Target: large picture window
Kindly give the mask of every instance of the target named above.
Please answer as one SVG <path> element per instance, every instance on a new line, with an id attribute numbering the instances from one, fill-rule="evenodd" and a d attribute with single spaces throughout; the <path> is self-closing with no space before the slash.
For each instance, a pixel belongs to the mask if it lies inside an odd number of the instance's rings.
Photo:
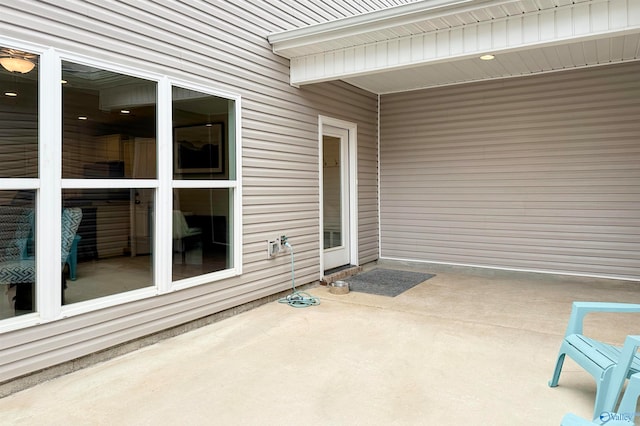
<path id="1" fill-rule="evenodd" d="M 154 256 L 153 231 L 154 198 L 157 185 L 156 174 L 156 141 L 157 83 L 139 78 L 99 68 L 62 60 L 62 105 L 63 109 L 62 172 L 64 179 L 77 179 L 70 185 L 66 185 L 62 193 L 62 208 L 76 208 L 81 210 L 82 219 L 74 237 L 74 244 L 68 264 L 70 281 L 67 286 L 63 303 L 68 304 L 97 298 L 154 285 L 152 273 Z M 152 188 L 141 188 L 136 185 L 138 179 L 149 179 L 154 181 Z M 104 189 L 103 180 L 109 180 L 109 187 Z"/>
<path id="2" fill-rule="evenodd" d="M 0 295 L 0 332 L 28 322 L 8 321 L 19 317 L 50 320 L 195 285 L 201 285 L 239 273 L 236 241 L 238 204 L 236 142 L 237 100 L 175 85 L 165 76 L 118 70 L 119 67 L 59 58 L 53 50 L 42 48 L 38 54 L 0 47 L 0 57 L 13 55 L 30 64 L 32 68 L 7 69 L 0 61 Z M 42 104 L 47 105 L 45 119 L 41 116 Z M 159 223 L 172 224 L 161 229 Z M 157 117 L 172 117 L 162 121 Z"/>

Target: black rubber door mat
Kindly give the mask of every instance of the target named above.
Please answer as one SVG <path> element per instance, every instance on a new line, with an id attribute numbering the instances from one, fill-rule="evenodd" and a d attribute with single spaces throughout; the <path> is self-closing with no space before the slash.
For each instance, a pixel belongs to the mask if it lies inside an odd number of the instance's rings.
<path id="1" fill-rule="evenodd" d="M 395 297 L 413 287 L 431 278 L 436 275 L 431 274 L 407 271 L 386 269 L 375 269 L 358 274 L 343 280 L 349 283 L 350 291 L 361 292 L 391 297 Z"/>

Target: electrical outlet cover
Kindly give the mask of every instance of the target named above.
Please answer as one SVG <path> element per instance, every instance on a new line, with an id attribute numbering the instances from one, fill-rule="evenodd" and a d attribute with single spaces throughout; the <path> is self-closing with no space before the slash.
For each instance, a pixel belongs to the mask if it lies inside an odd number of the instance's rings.
<path id="1" fill-rule="evenodd" d="M 280 244 L 279 240 L 271 240 L 273 241 L 268 241 L 268 258 L 274 258 L 277 254 L 278 253 L 280 248 Z"/>

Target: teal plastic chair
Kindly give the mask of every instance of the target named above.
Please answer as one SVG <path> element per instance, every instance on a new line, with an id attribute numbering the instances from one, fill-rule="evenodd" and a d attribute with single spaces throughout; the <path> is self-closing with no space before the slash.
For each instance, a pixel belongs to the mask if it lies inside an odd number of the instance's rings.
<path id="1" fill-rule="evenodd" d="M 635 351 L 623 354 L 621 347 L 601 342 L 583 335 L 583 321 L 586 314 L 595 312 L 640 313 L 640 304 L 611 303 L 603 302 L 574 302 L 568 326 L 561 346 L 552 379 L 548 382 L 550 387 L 557 387 L 565 355 L 567 355 L 594 377 L 597 389 L 594 405 L 594 420 L 603 412 L 612 412 L 618 396 L 626 378 L 640 371 L 640 360 Z M 613 378 L 614 368 L 620 363 L 627 366 L 623 369 L 618 369 L 617 375 L 622 377 Z M 612 394 L 607 398 L 611 391 L 612 387 L 619 387 L 614 399 Z"/>
<path id="2" fill-rule="evenodd" d="M 18 225 L 12 225 L 12 229 L 16 229 L 8 248 L 4 249 L 4 253 L 0 253 L 0 284 L 5 284 L 17 286 L 15 304 L 16 310 L 29 311 L 33 310 L 33 288 L 35 281 L 35 272 L 36 264 L 33 256 L 23 258 L 33 219 L 33 210 L 26 210 L 23 214 L 16 216 L 20 219 L 13 219 Z M 82 218 L 82 210 L 78 208 L 66 208 L 62 210 L 61 227 L 61 264 L 63 268 L 75 239 L 76 233 Z M 64 290 L 66 283 L 62 272 L 61 296 L 64 304 Z M 7 207 L 0 208 L 0 213 L 4 213 Z M 0 237 L 3 237 L 2 227 L 0 227 Z"/>
<path id="3" fill-rule="evenodd" d="M 640 373 L 631 376 L 617 411 L 607 411 L 600 413 L 594 421 L 589 421 L 570 413 L 564 416 L 562 420 L 561 426 L 589 426 L 593 425 L 624 426 L 634 425 L 635 418 L 640 414 L 636 412 L 637 403 L 640 396 Z M 626 361 L 617 365 L 612 378 L 612 384 L 607 395 L 607 399 L 617 402 L 618 397 L 623 383 L 626 376 L 627 363 Z M 625 360 L 631 359 L 640 344 L 640 336 L 628 336 L 623 351 Z"/>
<path id="4" fill-rule="evenodd" d="M 77 261 L 78 243 L 82 237 L 76 234 L 74 237 L 69 253 L 67 257 L 66 262 L 69 266 L 69 276 L 72 281 L 75 281 L 77 278 Z"/>
<path id="5" fill-rule="evenodd" d="M 26 256 L 28 243 L 32 232 L 34 213 L 32 208 L 13 206 L 0 206 L 0 284 L 14 285 L 33 282 L 35 274 L 34 261 Z"/>

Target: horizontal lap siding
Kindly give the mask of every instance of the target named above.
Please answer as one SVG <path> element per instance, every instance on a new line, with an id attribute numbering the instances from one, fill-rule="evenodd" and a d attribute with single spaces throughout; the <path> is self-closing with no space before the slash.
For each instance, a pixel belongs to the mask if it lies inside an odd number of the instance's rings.
<path id="1" fill-rule="evenodd" d="M 362 92 L 354 87 L 344 84 L 342 88 L 347 91 L 337 90 L 335 86 L 319 85 L 310 85 L 305 91 L 323 98 L 323 115 L 354 122 L 358 125 L 357 145 L 358 157 L 357 165 L 358 193 L 358 263 L 362 264 L 376 260 L 379 253 L 378 222 L 378 163 L 377 130 L 376 121 L 367 118 L 377 117 L 377 97 Z M 341 108 L 345 109 L 345 105 L 350 105 L 348 109 L 352 113 L 339 112 Z"/>
<path id="2" fill-rule="evenodd" d="M 0 335 L 0 382 L 24 374 L 227 309 L 291 288 L 291 267 L 289 255 L 267 261 L 266 240 L 286 233 L 295 249 L 295 279 L 298 286 L 320 278 L 318 119 L 320 114 L 358 123 L 360 157 L 359 177 L 363 186 L 360 192 L 360 262 L 377 259 L 377 97 L 343 83 L 330 83 L 300 89 L 289 86 L 289 61 L 273 54 L 266 38 L 268 33 L 300 24 L 296 10 L 289 1 L 212 2 L 198 1 L 150 1 L 126 0 L 115 2 L 68 0 L 1 4 L 0 9 L 0 30 L 4 36 L 48 46 L 134 68 L 167 75 L 242 96 L 243 222 L 243 275 L 238 277 L 14 332 Z M 319 21 L 333 19 L 329 2 L 319 2 L 312 17 Z M 338 15 L 350 13 L 341 6 L 350 2 L 339 1 Z M 274 6 L 280 11 L 277 15 L 266 12 Z M 374 8 L 371 1 L 358 7 Z"/>
<path id="3" fill-rule="evenodd" d="M 640 62 L 628 64 L 383 96 L 381 102 L 381 257 L 504 268 L 640 279 L 640 103 Z"/>

